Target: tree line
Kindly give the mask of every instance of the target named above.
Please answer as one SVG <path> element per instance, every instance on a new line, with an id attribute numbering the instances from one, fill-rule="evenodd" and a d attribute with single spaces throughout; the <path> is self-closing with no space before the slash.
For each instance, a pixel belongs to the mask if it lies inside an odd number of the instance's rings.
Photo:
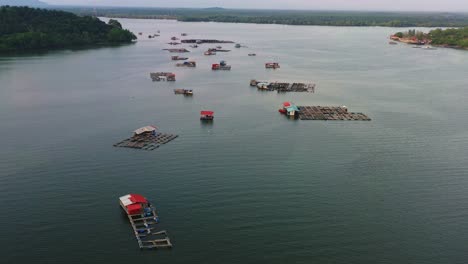
<path id="1" fill-rule="evenodd" d="M 299 10 L 240 10 L 216 8 L 201 9 L 189 8 L 112 8 L 104 7 L 95 9 L 87 7 L 72 7 L 65 10 L 79 14 L 83 14 L 87 15 L 96 12 L 98 16 L 114 17 L 147 18 L 159 19 L 160 18 L 191 22 L 219 22 L 242 23 L 275 24 L 302 25 L 350 26 L 375 26 L 398 27 L 459 27 L 468 26 L 468 14 L 435 12 L 431 13 L 423 12 L 381 12 L 347 11 L 321 11 Z"/>
<path id="2" fill-rule="evenodd" d="M 456 47 L 468 49 L 468 26 L 463 28 L 459 28 L 439 29 L 432 30 L 428 33 L 411 29 L 405 32 L 398 32 L 394 35 L 401 38 L 410 38 L 414 37 L 420 40 L 426 39 L 430 40 L 432 45 L 439 45 L 443 46 Z"/>
<path id="3" fill-rule="evenodd" d="M 0 9 L 0 52 L 36 50 L 70 48 L 99 45 L 108 45 L 124 43 L 130 43 L 137 38 L 133 33 L 123 28 L 119 22 L 115 20 L 110 20 L 107 24 L 95 17 L 87 16 L 78 16 L 72 13 L 61 11 L 22 7 L 1 6 Z"/>

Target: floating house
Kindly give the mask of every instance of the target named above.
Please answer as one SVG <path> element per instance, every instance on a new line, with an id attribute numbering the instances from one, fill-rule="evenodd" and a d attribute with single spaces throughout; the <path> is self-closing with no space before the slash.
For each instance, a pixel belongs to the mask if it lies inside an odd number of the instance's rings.
<path id="1" fill-rule="evenodd" d="M 222 61 L 218 64 L 212 64 L 212 70 L 231 70 L 231 66 L 226 64 L 226 62 L 224 61 Z"/>
<path id="2" fill-rule="evenodd" d="M 216 52 L 208 50 L 209 51 L 204 52 L 204 55 L 208 55 L 206 56 L 212 55 L 216 55 Z"/>
<path id="3" fill-rule="evenodd" d="M 184 48 L 178 48 L 180 49 L 175 48 L 171 49 L 173 48 L 169 49 L 164 49 L 162 50 L 166 50 L 170 52 L 171 53 L 183 53 L 190 52 L 190 51 Z"/>
<path id="4" fill-rule="evenodd" d="M 299 116 L 300 109 L 295 105 L 290 102 L 284 102 L 282 105 L 282 106 L 278 111 L 283 114 L 287 115 L 288 117 L 295 118 Z"/>
<path id="5" fill-rule="evenodd" d="M 300 111 L 298 107 L 294 105 L 292 105 L 286 108 L 286 113 L 288 117 L 295 118 L 299 116 L 299 113 Z"/>
<path id="6" fill-rule="evenodd" d="M 175 60 L 173 61 L 180 60 L 186 60 L 189 58 L 185 57 L 173 56 L 171 56 L 171 60 Z"/>
<path id="7" fill-rule="evenodd" d="M 156 226 L 159 222 L 159 218 L 153 205 L 144 197 L 138 194 L 127 194 L 119 198 L 119 202 L 121 207 L 127 216 L 132 227 L 140 248 L 143 249 L 170 248 L 172 247 L 172 245 L 166 231 L 156 231 Z"/>
<path id="8" fill-rule="evenodd" d="M 210 121 L 214 120 L 214 112 L 212 111 L 201 111 L 200 114 L 200 120 L 205 121 Z"/>
<path id="9" fill-rule="evenodd" d="M 182 94 L 188 96 L 194 95 L 193 94 L 193 90 L 185 89 L 174 89 L 174 93 L 177 94 Z"/>
<path id="10" fill-rule="evenodd" d="M 196 67 L 196 62 L 194 61 L 188 61 L 181 63 L 177 63 L 176 66 L 179 67 Z"/>
<path id="11" fill-rule="evenodd" d="M 217 43 L 235 43 L 232 41 L 217 40 L 213 39 L 184 39 L 186 40 L 181 40 L 182 43 L 195 43 L 199 44 L 206 43 L 212 43 L 210 44 Z"/>
<path id="12" fill-rule="evenodd" d="M 275 62 L 268 62 L 266 63 L 265 64 L 265 68 L 269 69 L 272 68 L 270 69 L 275 69 L 280 68 L 280 67 L 279 63 Z"/>
<path id="13" fill-rule="evenodd" d="M 148 126 L 142 127 L 133 131 L 134 133 L 134 137 L 137 136 L 144 135 L 155 135 L 158 133 L 156 132 L 158 128 L 156 126 L 150 125 Z"/>
<path id="14" fill-rule="evenodd" d="M 155 73 L 150 73 L 150 76 L 153 82 L 156 81 L 176 81 L 176 76 L 174 73 L 168 72 L 157 72 Z"/>

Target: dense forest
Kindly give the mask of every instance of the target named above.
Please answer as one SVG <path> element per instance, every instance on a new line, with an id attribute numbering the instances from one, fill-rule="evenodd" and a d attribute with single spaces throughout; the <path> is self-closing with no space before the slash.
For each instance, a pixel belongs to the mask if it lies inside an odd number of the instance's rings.
<path id="1" fill-rule="evenodd" d="M 414 38 L 420 40 L 427 40 L 433 45 L 450 47 L 454 47 L 468 49 L 468 26 L 463 28 L 459 28 L 439 29 L 432 30 L 428 33 L 423 32 L 415 30 L 409 30 L 405 32 L 398 32 L 394 35 L 399 38 L 406 39 Z"/>
<path id="2" fill-rule="evenodd" d="M 350 26 L 378 26 L 401 27 L 457 27 L 468 26 L 468 14 L 458 13 L 398 12 L 373 12 L 339 11 L 277 10 L 240 10 L 216 8 L 200 9 L 178 8 L 90 8 L 84 7 L 80 8 L 68 8 L 65 10 L 84 15 L 94 14 L 98 16 L 113 17 L 144 18 L 169 19 L 176 19 L 180 21 L 201 22 L 221 22 L 244 23 L 273 24 L 304 25 Z"/>
<path id="3" fill-rule="evenodd" d="M 18 7 L 2 6 L 0 9 L 0 52 L 55 49 L 66 48 L 75 48 L 87 46 L 104 45 L 108 45 L 132 42 L 136 37 L 133 33 L 122 28 L 121 24 L 115 20 L 110 20 L 108 24 L 95 17 L 87 16 L 81 17 L 69 12 L 23 7 Z"/>

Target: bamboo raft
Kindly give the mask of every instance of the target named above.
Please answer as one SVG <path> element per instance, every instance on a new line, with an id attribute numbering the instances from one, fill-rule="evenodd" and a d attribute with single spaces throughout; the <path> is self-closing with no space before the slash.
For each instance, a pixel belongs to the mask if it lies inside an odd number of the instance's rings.
<path id="1" fill-rule="evenodd" d="M 130 138 L 124 140 L 113 145 L 115 147 L 122 147 L 138 149 L 150 151 L 154 150 L 160 147 L 161 145 L 166 144 L 178 137 L 179 135 L 158 133 L 157 135 L 147 134 L 135 135 Z"/>
<path id="2" fill-rule="evenodd" d="M 298 106 L 299 110 L 299 120 L 317 120 L 340 121 L 371 121 L 371 119 L 366 115 L 362 113 L 358 113 L 348 112 L 348 110 L 345 106 L 340 107 L 318 106 Z"/>
<path id="3" fill-rule="evenodd" d="M 270 91 L 275 91 L 275 89 L 278 93 L 283 92 L 308 92 L 315 93 L 316 84 L 310 83 L 299 83 L 277 82 L 273 82 L 263 81 L 251 80 L 250 82 L 250 86 L 256 86 L 259 90 Z"/>

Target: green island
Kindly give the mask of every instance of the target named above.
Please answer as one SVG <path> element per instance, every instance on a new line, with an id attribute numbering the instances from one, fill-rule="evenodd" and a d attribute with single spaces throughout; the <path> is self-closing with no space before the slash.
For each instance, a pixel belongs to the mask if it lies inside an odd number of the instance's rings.
<path id="1" fill-rule="evenodd" d="M 464 49 L 468 49 L 468 26 L 463 28 L 459 28 L 439 29 L 432 30 L 427 33 L 415 30 L 410 30 L 403 32 L 398 32 L 391 36 L 392 40 L 398 41 L 410 44 L 421 45 L 431 45 L 444 47 Z"/>
<path id="2" fill-rule="evenodd" d="M 305 25 L 346 26 L 373 26 L 396 27 L 459 27 L 468 26 L 468 13 L 428 12 L 388 12 L 366 11 L 325 11 L 303 10 L 260 10 L 238 9 L 210 8 L 149 8 L 127 7 L 60 7 L 61 9 L 83 15 L 93 15 L 105 17 L 122 18 L 163 19 L 171 19 L 188 22 L 218 22 L 241 23 L 270 24 Z"/>
<path id="3" fill-rule="evenodd" d="M 69 48 L 77 48 L 132 43 L 137 37 L 131 32 L 122 28 L 122 25 L 116 20 L 111 19 L 107 24 L 95 17 L 87 16 L 79 16 L 70 12 L 24 7 L 1 6 L 0 9 L 0 52 L 16 52 L 38 50 L 47 50 Z"/>

